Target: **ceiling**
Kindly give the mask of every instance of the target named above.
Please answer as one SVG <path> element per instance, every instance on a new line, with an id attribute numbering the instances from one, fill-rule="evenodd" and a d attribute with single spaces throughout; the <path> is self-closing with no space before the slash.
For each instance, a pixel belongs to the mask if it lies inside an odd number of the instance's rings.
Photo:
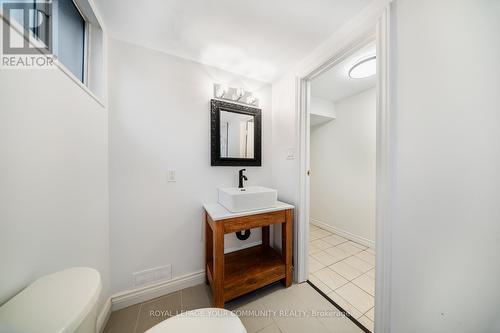
<path id="1" fill-rule="evenodd" d="M 304 57 L 368 4 L 370 0 L 257 0 L 250 1 L 234 0 L 152 0 L 143 2 L 135 0 L 95 0 L 110 36 L 119 39 L 213 66 L 262 81 L 271 82 Z"/>
<path id="2" fill-rule="evenodd" d="M 349 78 L 348 74 L 353 65 L 359 61 L 376 54 L 376 46 L 374 41 L 355 52 L 340 63 L 321 75 L 313 79 L 311 83 L 311 96 L 319 97 L 336 102 L 340 100 L 359 93 L 375 86 L 376 84 L 376 76 L 363 79 L 353 79 Z"/>

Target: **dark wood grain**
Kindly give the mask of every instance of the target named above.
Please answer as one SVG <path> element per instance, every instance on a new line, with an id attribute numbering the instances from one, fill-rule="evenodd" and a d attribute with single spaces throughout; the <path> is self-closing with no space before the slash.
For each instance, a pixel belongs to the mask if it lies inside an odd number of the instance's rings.
<path id="1" fill-rule="evenodd" d="M 270 244 L 270 226 L 265 226 L 263 227 L 262 228 L 262 244 L 265 245 L 269 246 Z"/>
<path id="2" fill-rule="evenodd" d="M 210 225 L 209 220 L 208 214 L 205 212 L 205 263 L 208 263 L 213 261 L 213 231 Z M 206 283 L 209 284 L 210 280 L 208 275 L 209 273 L 207 269 L 205 276 L 206 274 Z"/>
<path id="3" fill-rule="evenodd" d="M 293 210 L 286 210 L 286 223 L 282 224 L 282 255 L 285 261 L 286 269 L 286 276 L 284 281 L 285 287 L 290 287 L 292 283 L 293 277 L 292 255 L 293 237 Z"/>
<path id="4" fill-rule="evenodd" d="M 225 280 L 224 271 L 224 232 L 222 223 L 214 223 L 215 227 L 214 233 L 213 256 L 213 267 L 214 267 L 212 272 L 213 276 L 213 298 L 214 306 L 220 308 L 224 308 L 224 278 Z"/>
<path id="5" fill-rule="evenodd" d="M 258 245 L 254 247 L 227 254 L 225 258 L 225 263 L 224 299 L 227 301 L 235 298 L 274 282 L 281 280 L 285 277 L 285 263 L 280 254 L 269 246 Z"/>
<path id="6" fill-rule="evenodd" d="M 241 217 L 228 219 L 220 221 L 224 223 L 224 233 L 231 233 L 243 230 L 268 226 L 272 224 L 276 224 L 285 223 L 286 219 L 285 211 L 279 211 L 277 212 L 273 212 L 260 214 Z"/>

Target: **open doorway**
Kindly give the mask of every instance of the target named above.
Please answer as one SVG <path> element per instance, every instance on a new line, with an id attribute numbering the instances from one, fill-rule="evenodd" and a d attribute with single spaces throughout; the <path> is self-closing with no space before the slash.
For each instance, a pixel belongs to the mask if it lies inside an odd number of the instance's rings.
<path id="1" fill-rule="evenodd" d="M 309 193 L 309 236 L 308 271 L 309 282 L 335 305 L 345 311 L 354 322 L 368 331 L 374 331 L 375 284 L 375 250 L 377 129 L 376 46 L 374 39 L 358 47 L 353 49 L 342 59 L 310 80 L 308 99 L 309 133 L 308 148 L 310 164 Z"/>

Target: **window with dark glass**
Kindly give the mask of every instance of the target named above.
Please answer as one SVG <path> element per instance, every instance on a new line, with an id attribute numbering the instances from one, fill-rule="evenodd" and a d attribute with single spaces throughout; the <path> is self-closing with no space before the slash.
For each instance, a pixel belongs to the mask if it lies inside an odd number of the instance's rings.
<path id="1" fill-rule="evenodd" d="M 85 46 L 86 24 L 85 20 L 75 4 L 72 0 L 53 0 L 55 20 L 54 52 L 60 62 L 82 82 L 84 82 L 85 76 Z"/>

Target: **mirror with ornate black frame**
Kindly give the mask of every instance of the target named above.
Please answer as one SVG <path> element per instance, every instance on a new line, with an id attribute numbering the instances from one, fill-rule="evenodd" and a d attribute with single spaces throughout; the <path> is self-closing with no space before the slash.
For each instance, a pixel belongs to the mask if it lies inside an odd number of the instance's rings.
<path id="1" fill-rule="evenodd" d="M 261 166 L 261 109 L 255 108 L 234 103 L 230 103 L 213 99 L 211 101 L 211 166 Z"/>

